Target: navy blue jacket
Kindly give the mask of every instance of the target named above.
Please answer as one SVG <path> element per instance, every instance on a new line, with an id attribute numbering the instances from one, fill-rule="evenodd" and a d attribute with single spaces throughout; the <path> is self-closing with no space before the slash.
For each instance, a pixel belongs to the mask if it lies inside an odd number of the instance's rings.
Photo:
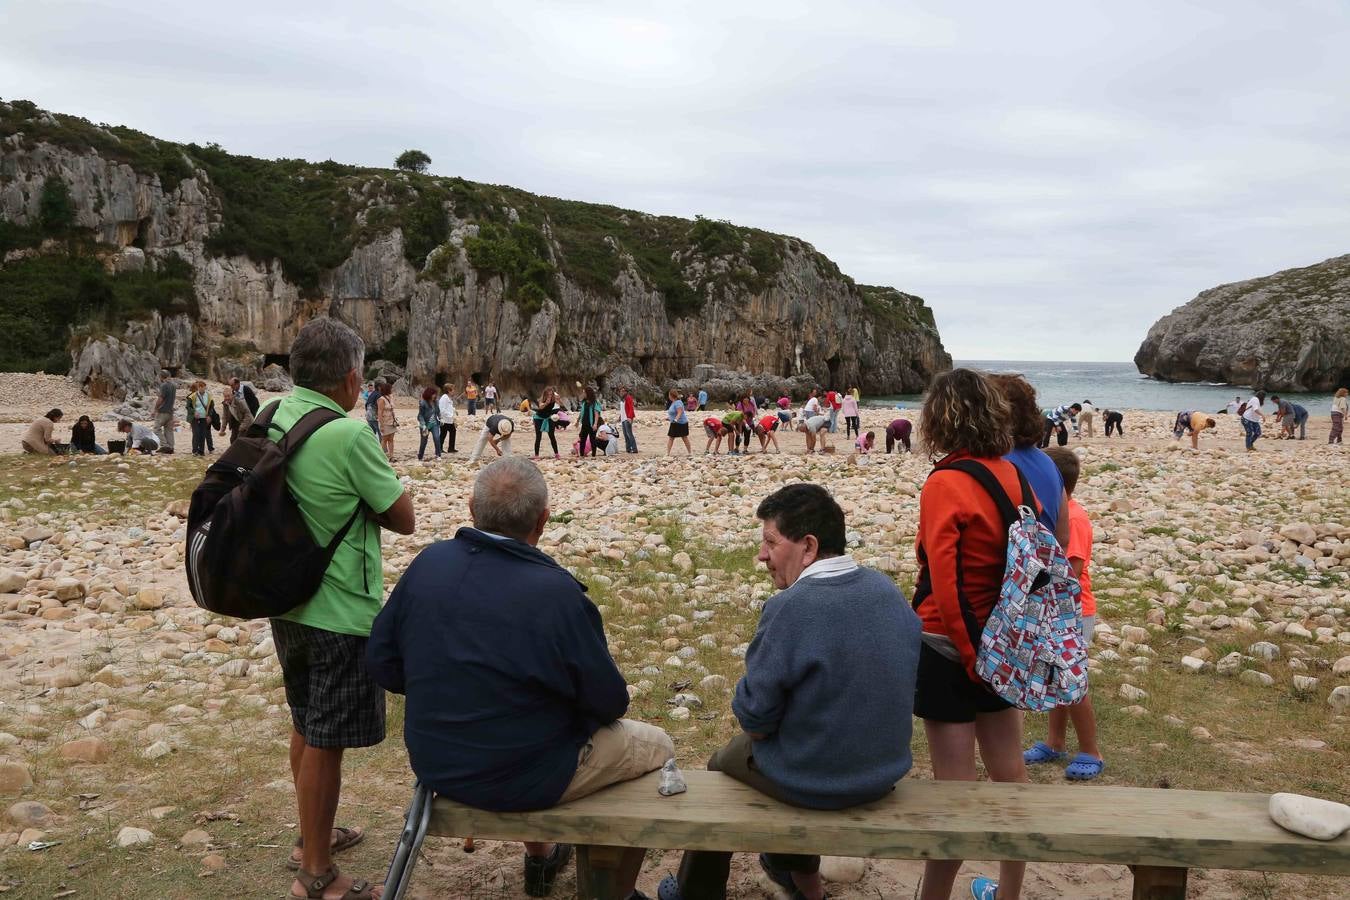
<path id="1" fill-rule="evenodd" d="M 609 653 L 599 612 L 586 595 L 584 586 L 543 552 L 519 541 L 497 538 L 474 529 L 461 528 L 453 540 L 437 542 L 423 550 L 404 573 L 375 621 L 367 648 L 367 667 L 376 681 L 391 692 L 407 694 L 404 734 L 412 768 L 420 780 L 438 794 L 475 807 L 497 811 L 536 810 L 555 805 L 575 774 L 579 750 L 599 727 L 623 716 L 629 703 L 626 683 Z"/>

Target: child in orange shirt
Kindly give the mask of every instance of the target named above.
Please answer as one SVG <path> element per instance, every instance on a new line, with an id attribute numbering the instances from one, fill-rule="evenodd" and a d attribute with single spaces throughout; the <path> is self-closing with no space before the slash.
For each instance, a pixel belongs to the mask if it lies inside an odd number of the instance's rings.
<path id="1" fill-rule="evenodd" d="M 1058 761 L 1066 755 L 1067 723 L 1072 722 L 1080 751 L 1066 769 L 1065 776 L 1071 780 L 1092 780 L 1104 770 L 1104 762 L 1097 741 L 1095 719 L 1089 695 L 1085 695 L 1082 700 L 1071 706 L 1050 710 L 1046 741 L 1038 743 L 1024 753 L 1025 763 L 1032 764 Z M 1090 645 L 1095 625 L 1096 609 L 1089 571 L 1093 538 L 1092 525 L 1086 513 L 1072 497 L 1080 471 L 1080 460 L 1074 452 L 1061 448 L 1053 448 L 1046 451 L 1062 475 L 1066 492 L 1069 496 L 1068 506 L 1070 537 L 1066 551 L 1073 573 L 1079 579 L 1083 638 L 1085 645 Z"/>

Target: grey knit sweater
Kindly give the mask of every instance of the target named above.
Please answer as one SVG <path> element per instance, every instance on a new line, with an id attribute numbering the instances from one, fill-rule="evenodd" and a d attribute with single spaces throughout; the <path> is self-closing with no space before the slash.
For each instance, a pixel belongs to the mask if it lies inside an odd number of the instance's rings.
<path id="1" fill-rule="evenodd" d="M 861 567 L 840 576 L 804 578 L 767 601 L 746 658 L 746 674 L 737 684 L 732 708 L 745 731 L 767 736 L 754 744 L 755 765 L 798 806 L 827 809 L 842 808 L 882 797 L 913 766 L 910 748 L 915 681 L 921 638 L 921 623 L 896 585 L 882 573 Z"/>

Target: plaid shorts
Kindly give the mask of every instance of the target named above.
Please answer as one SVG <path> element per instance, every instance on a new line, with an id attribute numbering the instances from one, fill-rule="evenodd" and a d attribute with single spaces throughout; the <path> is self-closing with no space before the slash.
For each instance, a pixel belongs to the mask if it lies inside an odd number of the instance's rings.
<path id="1" fill-rule="evenodd" d="M 281 619 L 271 619 L 274 642 L 283 673 L 287 701 L 291 711 L 294 728 L 310 747 L 325 749 L 368 747 L 380 743 L 385 737 L 385 692 L 371 678 L 365 665 L 366 638 L 332 632 Z"/>

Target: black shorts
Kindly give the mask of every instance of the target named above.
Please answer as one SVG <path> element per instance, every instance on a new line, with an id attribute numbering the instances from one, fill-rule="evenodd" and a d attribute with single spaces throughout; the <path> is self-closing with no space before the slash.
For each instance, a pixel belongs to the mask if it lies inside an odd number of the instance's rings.
<path id="1" fill-rule="evenodd" d="M 673 438 L 684 438 L 689 436 L 689 427 L 688 423 L 677 423 L 673 422 L 669 424 L 668 433 L 668 437 Z"/>
<path id="2" fill-rule="evenodd" d="M 325 749 L 368 747 L 382 742 L 385 736 L 385 698 L 383 689 L 372 680 L 365 665 L 366 638 L 332 632 L 281 619 L 271 619 L 274 642 L 283 673 L 284 685 L 295 731 L 301 735 L 308 746 Z"/>
<path id="3" fill-rule="evenodd" d="M 953 723 L 970 723 L 975 721 L 977 714 L 999 712 L 1013 707 L 982 684 L 972 681 L 963 665 L 947 658 L 924 642 L 921 647 L 917 676 L 914 714 L 921 719 Z"/>

